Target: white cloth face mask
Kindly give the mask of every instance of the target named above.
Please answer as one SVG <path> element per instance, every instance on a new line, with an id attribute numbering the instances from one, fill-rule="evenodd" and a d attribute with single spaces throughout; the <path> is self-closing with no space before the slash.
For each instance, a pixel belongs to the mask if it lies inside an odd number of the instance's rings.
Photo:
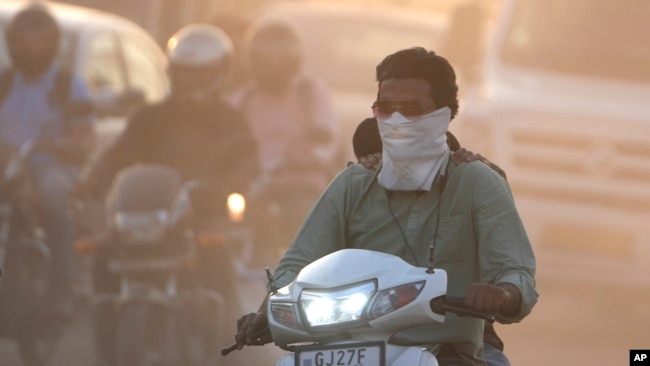
<path id="1" fill-rule="evenodd" d="M 377 117 L 379 129 L 383 145 L 382 158 L 382 169 L 378 176 L 378 181 L 381 186 L 390 190 L 410 191 L 421 190 L 429 191 L 435 177 L 442 165 L 449 149 L 446 143 L 446 135 L 451 119 L 451 110 L 447 107 L 443 107 L 421 117 L 418 121 L 413 122 L 398 112 L 393 113 L 390 117 L 386 118 Z"/>

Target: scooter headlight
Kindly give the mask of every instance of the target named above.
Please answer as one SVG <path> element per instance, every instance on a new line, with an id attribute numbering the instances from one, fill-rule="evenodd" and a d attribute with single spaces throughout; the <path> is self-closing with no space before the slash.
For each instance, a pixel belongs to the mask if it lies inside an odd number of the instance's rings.
<path id="1" fill-rule="evenodd" d="M 371 281 L 336 290 L 303 290 L 300 296 L 299 303 L 309 327 L 321 327 L 353 322 L 360 320 L 369 301 L 376 290 L 376 285 L 374 281 Z"/>
<path id="2" fill-rule="evenodd" d="M 369 312 L 369 315 L 372 320 L 397 310 L 415 300 L 425 286 L 425 280 L 413 283 L 407 284 L 387 289 L 380 292 L 377 296 Z"/>
<path id="3" fill-rule="evenodd" d="M 140 243 L 147 243 L 156 241 L 163 238 L 170 219 L 168 211 L 164 210 L 154 210 L 156 211 L 136 212 L 117 212 L 114 216 L 114 224 L 121 237 L 127 242 Z"/>

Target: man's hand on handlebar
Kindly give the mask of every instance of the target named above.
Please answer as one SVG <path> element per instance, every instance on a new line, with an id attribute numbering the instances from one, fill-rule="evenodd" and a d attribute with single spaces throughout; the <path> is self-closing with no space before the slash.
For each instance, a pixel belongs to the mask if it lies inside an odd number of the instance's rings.
<path id="1" fill-rule="evenodd" d="M 465 302 L 466 307 L 485 314 L 497 314 L 508 317 L 516 313 L 519 308 L 521 300 L 521 295 L 516 286 L 507 283 L 495 285 L 484 283 L 474 283 L 469 286 Z"/>
<path id="2" fill-rule="evenodd" d="M 257 313 L 250 313 L 244 316 L 237 321 L 238 332 L 236 336 L 236 345 L 238 350 L 240 350 L 246 345 L 263 345 L 272 342 L 272 339 L 270 331 L 268 327 L 268 323 L 267 314 L 259 312 Z"/>

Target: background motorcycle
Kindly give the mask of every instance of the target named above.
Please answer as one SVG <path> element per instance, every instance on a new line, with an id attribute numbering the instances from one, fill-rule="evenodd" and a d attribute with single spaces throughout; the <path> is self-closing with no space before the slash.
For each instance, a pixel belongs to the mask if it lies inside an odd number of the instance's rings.
<path id="1" fill-rule="evenodd" d="M 271 284 L 273 291 L 268 301 L 269 327 L 274 343 L 278 346 L 293 353 L 283 356 L 275 366 L 311 365 L 380 366 L 438 366 L 436 356 L 419 346 L 401 346 L 389 343 L 390 338 L 397 332 L 419 325 L 443 323 L 447 312 L 484 319 L 493 323 L 494 317 L 462 308 L 463 299 L 447 299 L 447 273 L 441 269 L 434 269 L 431 260 L 428 268 L 414 267 L 396 256 L 380 252 L 358 249 L 344 249 L 321 258 L 302 269 L 293 283 L 278 290 Z M 236 348 L 232 346 L 221 351 L 224 356 Z"/>
<path id="2" fill-rule="evenodd" d="M 221 234 L 198 235 L 194 229 L 189 192 L 197 188 L 198 182 L 184 182 L 179 172 L 166 166 L 151 164 L 141 164 L 125 168 L 116 177 L 105 204 L 108 223 L 108 236 L 102 243 L 109 254 L 108 269 L 113 275 L 119 277 L 119 294 L 96 294 L 94 301 L 97 306 L 107 303 L 112 304 L 117 321 L 116 346 L 116 366 L 176 365 L 204 365 L 216 356 L 214 344 L 220 340 L 226 305 L 223 294 L 202 286 L 197 265 L 201 251 L 212 245 L 223 245 L 224 238 Z"/>
<path id="3" fill-rule="evenodd" d="M 62 324 L 53 321 L 48 315 L 48 277 L 50 272 L 51 253 L 45 242 L 46 238 L 38 220 L 37 199 L 26 169 L 26 161 L 34 150 L 36 144 L 32 139 L 24 143 L 8 162 L 0 179 L 0 267 L 4 270 L 0 286 L 0 336 L 15 340 L 20 355 L 27 366 L 43 366 L 48 364 L 53 355 L 62 331 Z"/>

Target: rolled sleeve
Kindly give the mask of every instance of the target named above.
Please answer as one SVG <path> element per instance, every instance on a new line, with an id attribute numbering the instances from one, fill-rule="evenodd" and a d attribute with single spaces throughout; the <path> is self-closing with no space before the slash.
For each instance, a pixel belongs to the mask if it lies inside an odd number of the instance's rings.
<path id="1" fill-rule="evenodd" d="M 512 271 L 505 274 L 496 281 L 496 284 L 508 283 L 517 287 L 521 294 L 521 302 L 518 314 L 512 317 L 499 317 L 498 322 L 506 324 L 518 322 L 531 313 L 532 309 L 536 303 L 538 298 L 538 294 L 535 288 L 534 278 L 530 275 L 524 275 L 520 272 Z"/>

